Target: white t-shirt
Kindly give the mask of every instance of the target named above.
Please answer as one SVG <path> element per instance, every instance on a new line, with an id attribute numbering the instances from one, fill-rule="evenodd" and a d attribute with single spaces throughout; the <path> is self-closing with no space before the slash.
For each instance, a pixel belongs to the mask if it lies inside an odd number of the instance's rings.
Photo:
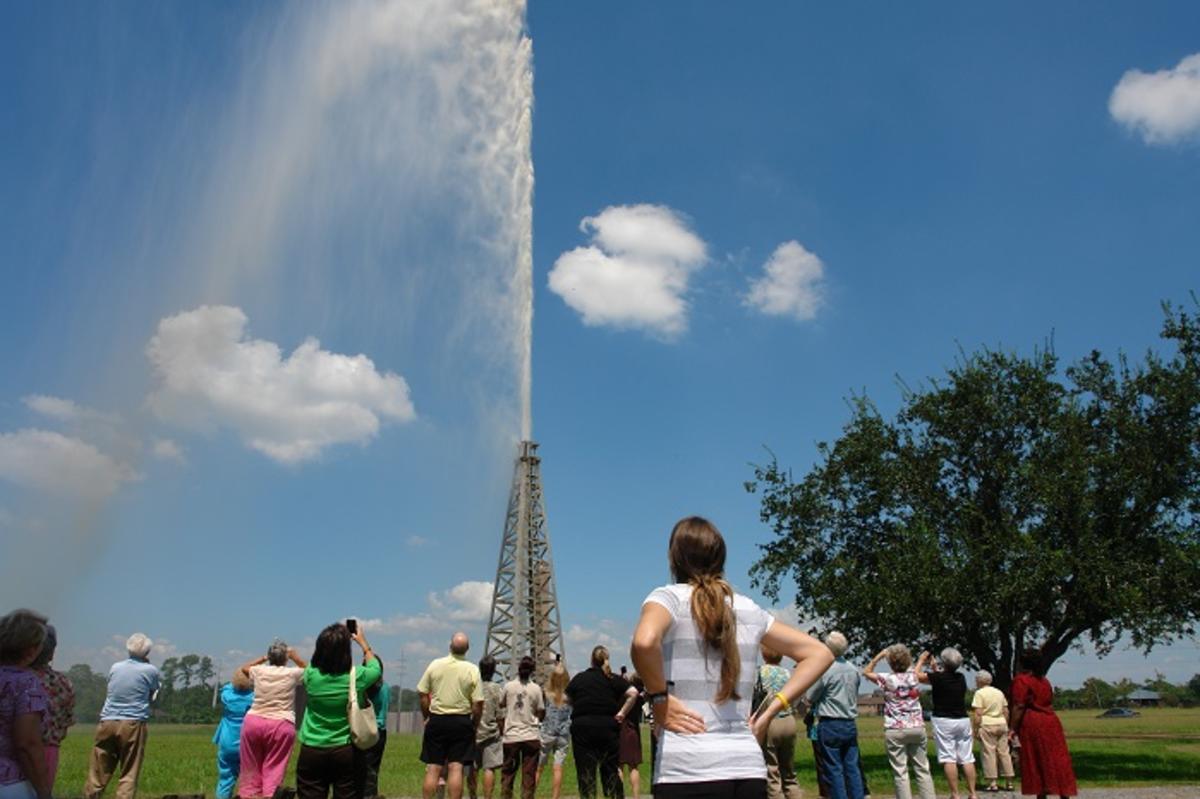
<path id="1" fill-rule="evenodd" d="M 537 684 L 531 681 L 523 683 L 518 679 L 513 679 L 504 685 L 501 702 L 505 723 L 503 737 L 503 743 L 513 743 L 540 739 L 540 714 L 545 706 L 542 688 Z"/>
<path id="2" fill-rule="evenodd" d="M 775 619 L 746 596 L 735 593 L 733 604 L 741 663 L 737 688 L 738 699 L 716 704 L 714 698 L 720 683 L 721 656 L 703 642 L 691 617 L 690 602 L 693 588 L 685 583 L 656 588 L 644 601 L 662 605 L 674 620 L 664 636 L 662 645 L 666 680 L 671 683 L 670 692 L 703 717 L 706 729 L 703 734 L 682 734 L 664 731 L 660 740 L 653 782 L 657 784 L 739 779 L 766 779 L 766 769 L 762 752 L 748 725 L 760 641 Z"/>
<path id="3" fill-rule="evenodd" d="M 267 664 L 261 664 L 248 669 L 254 691 L 254 699 L 248 714 L 266 719 L 295 721 L 295 693 L 303 677 L 304 670 L 295 666 L 275 666 Z"/>

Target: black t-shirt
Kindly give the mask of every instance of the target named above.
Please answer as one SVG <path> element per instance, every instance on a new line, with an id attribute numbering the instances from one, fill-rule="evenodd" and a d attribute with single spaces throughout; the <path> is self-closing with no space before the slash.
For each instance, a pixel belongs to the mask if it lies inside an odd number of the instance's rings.
<path id="1" fill-rule="evenodd" d="M 617 675 L 608 676 L 599 667 L 592 667 L 573 676 L 566 690 L 567 696 L 571 699 L 573 719 L 583 716 L 601 716 L 614 717 L 624 704 L 624 694 L 628 687 L 627 681 Z"/>
<path id="2" fill-rule="evenodd" d="M 933 708 L 932 715 L 936 717 L 960 719 L 967 717 L 965 705 L 965 695 L 967 689 L 965 675 L 956 671 L 943 671 L 939 672 L 929 672 L 928 676 L 932 691 Z"/>

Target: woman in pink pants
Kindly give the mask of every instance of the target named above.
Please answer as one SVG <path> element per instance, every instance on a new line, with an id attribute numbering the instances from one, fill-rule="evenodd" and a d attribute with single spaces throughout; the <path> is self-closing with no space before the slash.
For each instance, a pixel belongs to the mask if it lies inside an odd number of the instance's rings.
<path id="1" fill-rule="evenodd" d="M 241 775 L 238 794 L 245 799 L 272 796 L 283 781 L 295 739 L 295 700 L 296 690 L 302 679 L 306 664 L 295 651 L 277 639 L 269 648 L 267 655 L 245 664 L 242 668 L 250 675 L 254 691 L 253 703 L 243 722 L 240 743 Z M 287 665 L 289 658 L 294 665 Z"/>

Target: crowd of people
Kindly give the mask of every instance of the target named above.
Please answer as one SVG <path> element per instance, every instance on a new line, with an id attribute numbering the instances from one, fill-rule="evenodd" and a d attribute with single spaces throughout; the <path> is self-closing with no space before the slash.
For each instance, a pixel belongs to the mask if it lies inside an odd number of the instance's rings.
<path id="1" fill-rule="evenodd" d="M 531 655 L 518 659 L 515 676 L 500 684 L 493 656 L 471 663 L 467 635 L 455 633 L 446 656 L 431 662 L 417 685 L 424 725 L 421 750 L 424 798 L 472 796 L 492 799 L 499 771 L 502 799 L 512 799 L 519 772 L 522 799 L 532 799 L 549 765 L 553 799 L 560 799 L 567 753 L 573 755 L 580 797 L 624 799 L 625 783 L 639 797 L 643 719 L 651 717 L 652 793 L 660 799 L 799 799 L 794 755 L 802 720 L 814 751 L 821 797 L 862 799 L 869 794 L 859 754 L 857 721 L 860 678 L 883 692 L 884 741 L 898 799 L 934 798 L 921 685 L 930 686 L 934 746 L 954 799 L 978 799 L 974 741 L 980 745 L 985 793 L 1014 789 L 1013 747 L 1019 747 L 1021 793 L 1040 797 L 1077 795 L 1071 761 L 1036 649 L 1025 653 L 1009 696 L 991 686 L 991 674 L 978 672 L 969 709 L 962 655 L 952 648 L 914 658 L 905 644 L 894 644 L 875 655 L 861 672 L 846 660 L 847 638 L 833 631 L 822 642 L 774 618 L 724 579 L 725 543 L 716 526 L 697 516 L 676 523 L 667 546 L 673 583 L 652 590 L 643 603 L 629 653 L 636 672 L 613 672 L 607 647 L 594 647 L 588 668 L 572 676 L 556 661 L 541 685 L 535 679 L 539 664 Z M 215 733 L 218 799 L 278 797 L 297 741 L 295 793 L 302 799 L 376 799 L 390 700 L 382 665 L 353 619 L 322 629 L 308 663 L 283 641 L 273 641 L 265 655 L 240 666 L 220 692 L 222 715 Z M 45 616 L 23 608 L 0 618 L 0 799 L 52 799 L 60 744 L 74 720 L 71 681 L 51 667 L 57 636 Z M 117 773 L 117 799 L 133 799 L 143 761 L 152 706 L 160 685 L 159 670 L 148 661 L 153 642 L 139 632 L 127 640 L 128 658 L 112 665 L 83 788 L 84 799 L 98 799 Z M 298 727 L 297 695 L 300 687 L 306 700 Z"/>

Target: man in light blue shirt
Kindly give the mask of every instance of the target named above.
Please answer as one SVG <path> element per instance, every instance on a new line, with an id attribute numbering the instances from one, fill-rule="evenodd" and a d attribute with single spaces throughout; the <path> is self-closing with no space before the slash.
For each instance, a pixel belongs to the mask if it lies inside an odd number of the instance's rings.
<path id="1" fill-rule="evenodd" d="M 160 681 L 158 669 L 147 661 L 153 642 L 144 634 L 136 633 L 127 640 L 128 659 L 114 664 L 110 670 L 106 700 L 102 709 L 89 764 L 89 771 L 84 790 L 84 799 L 97 799 L 104 791 L 118 765 L 121 772 L 116 793 L 117 799 L 134 799 L 146 742 L 146 723 L 150 716 L 150 704 L 159 689 Z"/>
<path id="2" fill-rule="evenodd" d="M 856 723 L 859 680 L 859 671 L 843 658 L 849 642 L 841 632 L 831 632 L 824 641 L 836 658 L 834 663 L 809 690 L 806 696 L 817 719 L 817 741 L 822 764 L 829 780 L 829 799 L 864 799 L 865 789 L 860 770 Z"/>

